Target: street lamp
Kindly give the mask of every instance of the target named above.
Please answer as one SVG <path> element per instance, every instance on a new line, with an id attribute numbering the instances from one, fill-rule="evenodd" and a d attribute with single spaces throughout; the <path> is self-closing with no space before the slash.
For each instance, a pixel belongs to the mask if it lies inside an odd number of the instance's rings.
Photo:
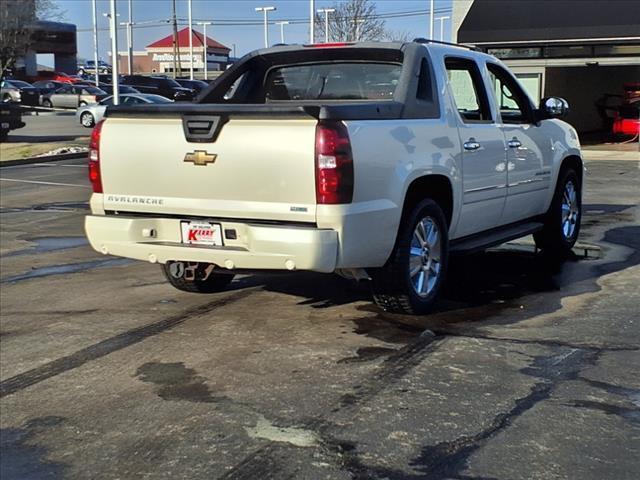
<path id="1" fill-rule="evenodd" d="M 429 33 L 429 39 L 432 40 L 434 39 L 434 0 L 430 0 L 429 19 L 430 24 Z"/>
<path id="2" fill-rule="evenodd" d="M 190 66 L 190 80 L 194 80 L 194 74 L 193 51 L 193 41 L 192 18 L 192 0 L 188 0 L 188 20 L 189 40 L 189 44 Z"/>
<path id="3" fill-rule="evenodd" d="M 287 25 L 291 23 L 288 21 L 281 21 L 279 22 L 274 22 L 281 27 L 280 28 L 281 43 L 285 43 L 284 29 L 284 25 Z"/>
<path id="4" fill-rule="evenodd" d="M 437 18 L 440 22 L 440 41 L 444 41 L 444 21 L 450 18 L 449 16 L 442 16 Z"/>
<path id="5" fill-rule="evenodd" d="M 277 10 L 275 9 L 277 8 L 272 6 L 270 7 L 256 7 L 255 10 L 257 12 L 263 12 L 264 16 L 264 34 L 265 48 L 268 48 L 269 44 L 268 39 L 268 12 Z"/>
<path id="6" fill-rule="evenodd" d="M 327 8 L 323 9 L 318 9 L 317 12 L 320 13 L 324 13 L 325 15 L 325 43 L 329 43 L 329 32 L 328 21 L 329 13 L 334 13 L 336 10 L 332 8 Z"/>
<path id="7" fill-rule="evenodd" d="M 93 25 L 93 31 L 94 53 L 94 61 L 95 77 L 96 87 L 99 87 L 98 57 L 98 45 L 97 22 L 97 15 L 96 0 L 93 0 L 92 3 Z"/>
<path id="8" fill-rule="evenodd" d="M 110 14 L 104 14 L 109 18 L 110 24 L 112 59 L 112 78 L 113 100 L 114 105 L 119 105 L 118 68 L 117 26 L 116 0 L 110 0 Z M 96 63 L 95 67 L 98 67 Z"/>
<path id="9" fill-rule="evenodd" d="M 208 78 L 208 50 L 207 35 L 206 31 L 207 25 L 212 25 L 212 22 L 197 22 L 197 25 L 203 26 L 203 51 L 204 73 L 204 79 L 207 80 Z"/>

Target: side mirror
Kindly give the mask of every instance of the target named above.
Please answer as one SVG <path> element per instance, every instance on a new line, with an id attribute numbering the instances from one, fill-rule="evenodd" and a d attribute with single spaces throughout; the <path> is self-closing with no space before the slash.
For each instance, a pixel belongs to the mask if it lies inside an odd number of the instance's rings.
<path id="1" fill-rule="evenodd" d="M 541 103 L 541 107 L 538 111 L 540 119 L 556 118 L 560 118 L 566 116 L 569 112 L 569 106 L 568 102 L 564 99 L 559 97 L 550 97 L 542 99 Z"/>

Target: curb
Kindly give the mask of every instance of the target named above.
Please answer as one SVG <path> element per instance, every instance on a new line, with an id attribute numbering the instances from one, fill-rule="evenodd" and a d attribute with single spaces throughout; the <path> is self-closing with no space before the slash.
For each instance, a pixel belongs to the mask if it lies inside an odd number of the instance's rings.
<path id="1" fill-rule="evenodd" d="M 24 165 L 38 163 L 44 163 L 65 160 L 75 159 L 86 158 L 89 152 L 78 152 L 76 153 L 71 153 L 38 157 L 33 157 L 21 159 L 11 160 L 4 161 L 0 162 L 0 168 L 14 166 Z"/>

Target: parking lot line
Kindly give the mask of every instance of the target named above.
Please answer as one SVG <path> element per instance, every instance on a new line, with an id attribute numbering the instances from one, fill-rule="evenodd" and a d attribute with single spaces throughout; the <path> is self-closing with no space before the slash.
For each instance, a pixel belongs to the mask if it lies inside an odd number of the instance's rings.
<path id="1" fill-rule="evenodd" d="M 66 183 L 50 182 L 42 181 L 26 180 L 18 179 L 0 178 L 1 181 L 5 181 L 22 183 L 37 184 L 45 185 L 60 186 L 65 186 L 85 188 L 92 188 L 88 185 L 72 184 Z"/>

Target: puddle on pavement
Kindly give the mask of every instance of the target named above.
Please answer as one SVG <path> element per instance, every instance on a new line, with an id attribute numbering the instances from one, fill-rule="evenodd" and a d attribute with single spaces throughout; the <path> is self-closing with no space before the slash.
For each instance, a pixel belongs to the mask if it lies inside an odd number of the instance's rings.
<path id="1" fill-rule="evenodd" d="M 29 206 L 30 207 L 8 207 L 0 209 L 0 214 L 32 212 L 59 212 L 82 211 L 86 211 L 90 209 L 88 202 L 54 202 L 52 203 L 47 203 Z"/>
<path id="2" fill-rule="evenodd" d="M 207 403 L 212 403 L 220 401 L 226 398 L 221 396 L 217 397 L 213 395 L 206 383 L 206 378 L 199 375 L 194 369 L 188 368 L 182 362 L 176 363 L 170 363 L 150 362 L 139 367 L 136 372 L 136 375 L 141 381 L 154 384 L 158 387 L 156 392 L 158 396 L 165 400 L 183 401 Z"/>
<path id="3" fill-rule="evenodd" d="M 122 258 L 113 258 L 111 259 L 101 260 L 61 265 L 56 265 L 37 268 L 22 274 L 12 276 L 1 279 L 0 283 L 11 283 L 36 278 L 57 275 L 75 273 L 95 268 L 109 267 L 126 265 L 134 262 L 133 260 Z"/>
<path id="4" fill-rule="evenodd" d="M 85 236 L 77 236 L 75 237 L 47 237 L 28 239 L 28 241 L 35 243 L 35 247 L 31 247 L 6 254 L 5 257 L 33 254 L 37 254 L 80 247 L 89 244 Z"/>

